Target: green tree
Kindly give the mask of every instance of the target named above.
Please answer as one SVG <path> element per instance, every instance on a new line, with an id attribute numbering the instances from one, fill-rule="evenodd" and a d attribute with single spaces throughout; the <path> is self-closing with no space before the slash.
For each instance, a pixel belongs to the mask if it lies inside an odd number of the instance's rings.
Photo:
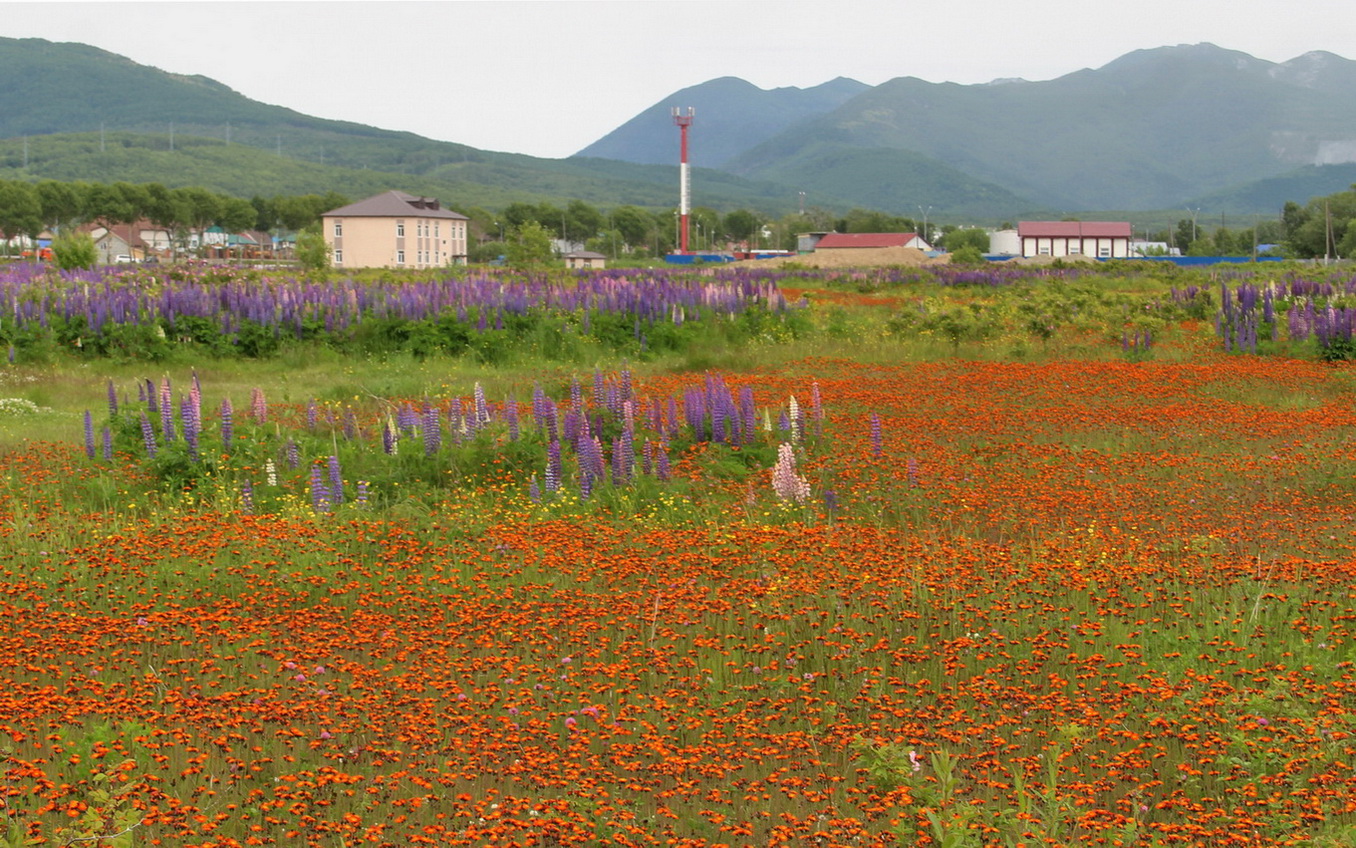
<path id="1" fill-rule="evenodd" d="M 551 245 L 552 234 L 537 221 L 527 221 L 516 229 L 505 248 L 506 264 L 516 268 L 530 268 L 539 267 L 550 263 L 553 257 Z"/>
<path id="2" fill-rule="evenodd" d="M 19 181 L 0 181 L 0 235 L 8 241 L 23 235 L 34 235 L 42 229 L 42 208 L 38 193 L 31 184 Z"/>
<path id="3" fill-rule="evenodd" d="M 1182 255 L 1187 255 L 1191 253 L 1192 246 L 1198 235 L 1193 221 L 1187 217 L 1179 220 L 1176 226 L 1174 242 Z"/>
<path id="4" fill-rule="evenodd" d="M 759 230 L 762 222 L 755 213 L 745 209 L 737 209 L 725 215 L 722 224 L 724 232 L 731 239 L 737 241 L 751 241 Z"/>
<path id="5" fill-rule="evenodd" d="M 87 186 L 82 199 L 83 203 L 81 214 L 85 220 L 97 223 L 108 229 L 119 223 L 126 223 L 136 219 L 138 210 L 133 207 L 125 194 L 113 186 L 99 183 L 92 183 Z"/>
<path id="6" fill-rule="evenodd" d="M 989 249 L 989 233 L 982 228 L 963 228 L 951 230 L 944 235 L 942 242 L 945 249 L 954 253 L 967 246 L 972 247 L 980 254 L 987 253 Z"/>
<path id="7" fill-rule="evenodd" d="M 612 212 L 611 216 L 612 226 L 620 233 L 622 240 L 627 247 L 632 248 L 643 247 L 650 243 L 650 237 L 655 228 L 654 218 L 644 210 L 634 206 L 621 206 Z"/>
<path id="8" fill-rule="evenodd" d="M 297 238 L 296 255 L 303 268 L 313 271 L 320 271 L 330 267 L 331 252 L 318 223 L 299 232 Z"/>
<path id="9" fill-rule="evenodd" d="M 56 266 L 63 270 L 89 269 L 94 267 L 98 258 L 97 248 L 90 233 L 64 233 L 55 239 L 52 244 L 53 260 Z"/>
<path id="10" fill-rule="evenodd" d="M 238 198 L 224 196 L 220 198 L 214 223 L 228 231 L 235 232 L 253 228 L 257 220 L 257 213 L 254 207 L 248 201 Z"/>
<path id="11" fill-rule="evenodd" d="M 41 215 L 44 226 L 54 233 L 76 222 L 80 217 L 81 199 L 75 184 L 52 180 L 43 180 L 35 185 L 41 208 Z"/>
<path id="12" fill-rule="evenodd" d="M 986 261 L 980 249 L 973 244 L 967 243 L 957 248 L 953 249 L 950 254 L 950 262 L 954 265 L 984 265 Z"/>
<path id="13" fill-rule="evenodd" d="M 566 232 L 566 239 L 572 242 L 584 242 L 596 236 L 603 228 L 606 219 L 599 210 L 585 202 L 580 200 L 572 200 L 565 209 Z"/>

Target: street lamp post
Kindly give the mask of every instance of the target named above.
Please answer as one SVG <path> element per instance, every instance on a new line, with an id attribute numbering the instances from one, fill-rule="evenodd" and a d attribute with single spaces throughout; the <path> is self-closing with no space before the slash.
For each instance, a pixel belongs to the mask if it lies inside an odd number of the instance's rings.
<path id="1" fill-rule="evenodd" d="M 921 204 L 918 208 L 923 219 L 923 232 L 921 236 L 922 241 L 930 245 L 930 242 L 928 238 L 928 228 L 927 224 L 928 220 L 928 216 L 931 210 L 931 205 L 927 206 L 926 212 Z"/>
<path id="2" fill-rule="evenodd" d="M 1197 217 L 1200 211 L 1199 207 L 1193 210 L 1189 207 L 1184 210 L 1191 216 L 1192 226 L 1192 240 L 1193 242 L 1197 240 Z"/>

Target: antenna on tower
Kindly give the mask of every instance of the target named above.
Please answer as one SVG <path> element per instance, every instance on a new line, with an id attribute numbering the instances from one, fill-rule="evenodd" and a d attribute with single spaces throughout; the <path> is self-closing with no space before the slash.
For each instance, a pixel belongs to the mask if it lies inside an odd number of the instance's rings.
<path id="1" fill-rule="evenodd" d="M 680 202 L 679 206 L 680 226 L 680 237 L 679 253 L 684 254 L 689 253 L 690 179 L 688 159 L 688 131 L 693 121 L 694 109 L 688 106 L 685 114 L 677 107 L 673 107 L 671 111 L 674 124 L 680 128 L 681 141 L 680 156 Z"/>

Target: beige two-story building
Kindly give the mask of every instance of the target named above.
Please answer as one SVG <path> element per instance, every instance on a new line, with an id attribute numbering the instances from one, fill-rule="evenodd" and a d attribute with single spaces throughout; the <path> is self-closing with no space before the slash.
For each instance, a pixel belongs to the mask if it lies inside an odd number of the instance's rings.
<path id="1" fill-rule="evenodd" d="M 467 263 L 467 217 L 442 207 L 436 199 L 415 196 L 392 190 L 325 213 L 321 216 L 325 239 L 331 251 L 332 263 L 336 268 L 357 268 L 380 267 L 424 269 Z"/>

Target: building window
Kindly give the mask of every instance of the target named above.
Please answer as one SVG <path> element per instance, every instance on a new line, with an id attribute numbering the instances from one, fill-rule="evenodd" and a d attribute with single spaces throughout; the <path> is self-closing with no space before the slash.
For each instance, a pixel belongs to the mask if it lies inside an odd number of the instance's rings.
<path id="1" fill-rule="evenodd" d="M 1082 252 L 1081 243 L 1074 243 L 1069 246 L 1069 251 L 1068 251 L 1070 255 L 1080 255 Z"/>
<path id="2" fill-rule="evenodd" d="M 396 255 L 396 263 L 402 266 L 405 262 L 405 250 L 397 250 Z"/>
<path id="3" fill-rule="evenodd" d="M 335 220 L 333 233 L 335 238 L 342 237 L 343 234 L 342 229 L 342 221 L 338 220 Z"/>
<path id="4" fill-rule="evenodd" d="M 1100 247 L 1098 251 L 1099 257 L 1111 257 L 1111 247 Z"/>
<path id="5" fill-rule="evenodd" d="M 333 260 L 336 265 L 343 265 L 343 252 L 340 248 L 333 251 Z"/>
<path id="6" fill-rule="evenodd" d="M 396 221 L 396 236 L 399 238 L 403 238 L 405 235 L 405 225 L 403 221 Z"/>
<path id="7" fill-rule="evenodd" d="M 435 221 L 434 224 L 434 237 L 438 238 L 440 234 L 440 223 Z"/>

